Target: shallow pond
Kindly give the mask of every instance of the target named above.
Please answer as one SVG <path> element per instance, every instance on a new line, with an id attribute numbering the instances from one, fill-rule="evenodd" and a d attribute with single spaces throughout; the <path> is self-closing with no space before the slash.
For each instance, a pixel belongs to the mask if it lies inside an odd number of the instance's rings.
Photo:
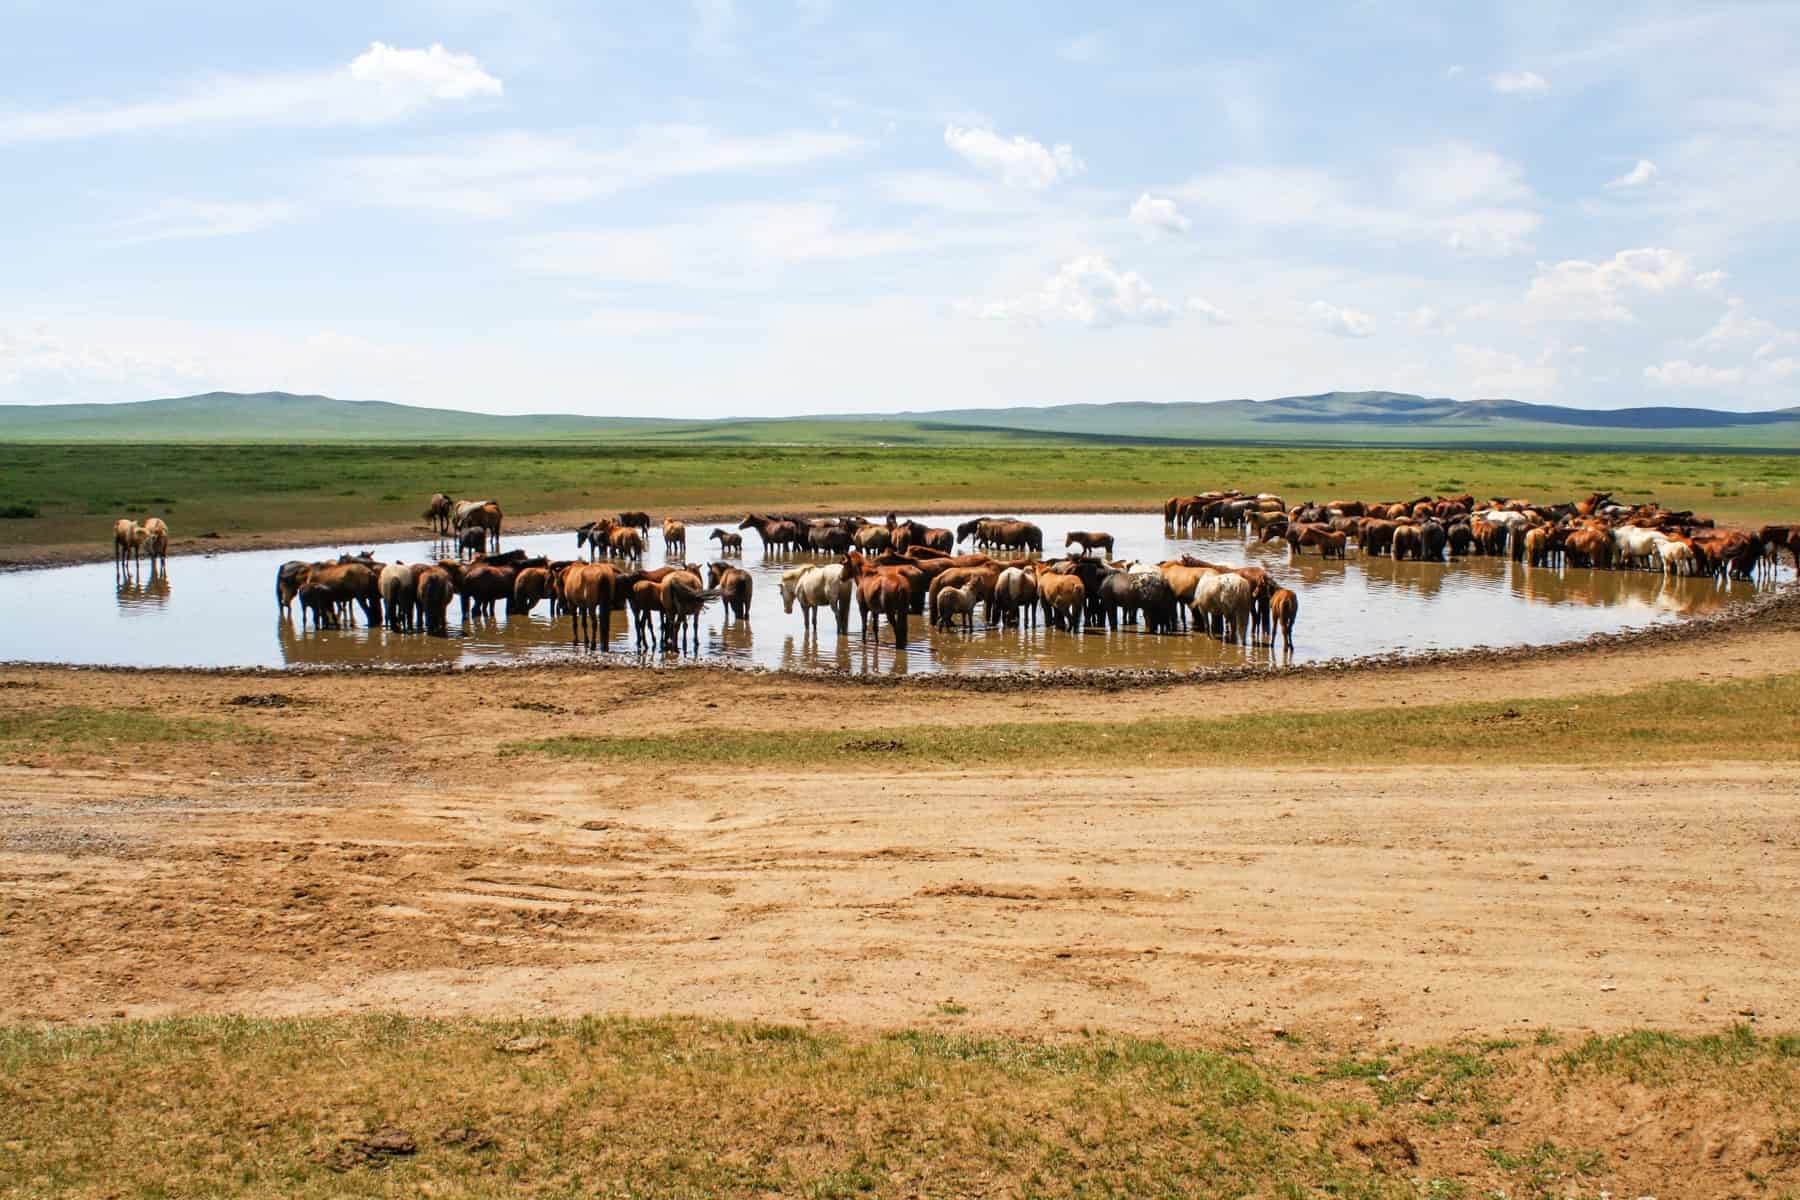
<path id="1" fill-rule="evenodd" d="M 0 573 L 0 660 L 141 666 L 255 666 L 522 662 L 571 657 L 569 620 L 537 613 L 461 624 L 453 602 L 447 639 L 363 626 L 320 632 L 280 618 L 273 594 L 277 566 L 290 559 L 318 560 L 370 547 L 381 560 L 421 561 L 452 553 L 444 544 L 427 539 L 404 543 L 176 557 L 160 578 L 143 571 L 120 583 L 110 563 Z M 1632 572 L 1544 569 L 1484 557 L 1426 564 L 1352 555 L 1347 562 L 1290 556 L 1286 544 L 1248 545 L 1240 536 L 1168 537 L 1159 514 L 1022 514 L 1045 529 L 1046 549 L 1066 529 L 1103 529 L 1116 535 L 1118 558 L 1168 559 L 1187 552 L 1214 562 L 1261 564 L 1301 597 L 1293 662 L 1388 653 L 1560 642 L 1702 614 L 1756 594 L 1756 585 Z M 1185 669 L 1287 660 L 1269 647 L 1224 645 L 1204 635 L 1151 636 L 1129 627 L 1113 633 L 977 628 L 973 634 L 929 630 L 923 617 L 914 617 L 909 649 L 897 651 L 885 627 L 878 641 L 862 642 L 853 605 L 850 635 L 839 638 L 826 612 L 818 636 L 805 633 L 799 612 L 783 614 L 777 582 L 784 569 L 813 560 L 811 555 L 764 555 L 748 530 L 742 564 L 757 579 L 750 621 L 730 622 L 715 603 L 702 618 L 701 656 L 744 666 L 900 673 L 1069 668 Z M 573 533 L 508 537 L 504 546 L 559 557 L 575 555 Z M 636 658 L 628 616 L 614 616 L 611 658 Z M 706 526 L 691 531 L 694 557 L 704 554 Z M 965 517 L 939 515 L 927 523 L 952 527 Z"/>

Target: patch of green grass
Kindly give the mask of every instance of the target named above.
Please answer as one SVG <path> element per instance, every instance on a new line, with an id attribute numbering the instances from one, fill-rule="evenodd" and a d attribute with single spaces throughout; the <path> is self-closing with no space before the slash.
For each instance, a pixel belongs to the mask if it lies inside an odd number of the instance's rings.
<path id="1" fill-rule="evenodd" d="M 756 732 L 712 730 L 646 736 L 570 735 L 506 743 L 502 754 L 530 753 L 660 767 L 705 763 L 710 767 L 821 766 L 863 771 L 872 765 L 912 767 L 992 765 L 1033 759 L 1131 761 L 1169 763 L 1242 762 L 1253 748 L 1279 746 L 1282 762 L 1364 764 L 1423 759 L 1453 763 L 1516 762 L 1520 738 L 1530 738 L 1534 762 L 1762 759 L 1788 753 L 1800 704 L 1800 674 L 1714 684 L 1670 683 L 1623 693 L 1540 700 L 1494 701 L 1409 707 L 1400 716 L 1392 708 L 1246 714 L 1118 722 L 1067 721 L 886 727 L 873 739 L 867 730 L 786 730 L 778 739 Z"/>
<path id="2" fill-rule="evenodd" d="M 492 1196 L 880 1196 L 998 1194 L 1055 1197 L 1319 1196 L 1408 1200 L 1666 1194 L 1656 1173 L 1681 1156 L 1689 1128 L 1678 1120 L 1642 1133 L 1618 1160 L 1589 1147 L 1614 1134 L 1616 1078 L 1592 1060 L 1544 1091 L 1545 1051 L 1500 1040 L 1333 1059 L 1313 1076 L 1292 1076 L 1293 1047 L 1205 1049 L 1100 1033 L 1058 1041 L 904 1031 L 882 1035 L 676 1018 L 600 1018 L 475 1021 L 372 1015 L 326 1018 L 197 1017 L 82 1025 L 0 1025 L 0 1190 L 21 1195 Z M 1800 1148 L 1790 1102 L 1800 1062 L 1732 1029 L 1715 1038 L 1760 1072 L 1645 1084 L 1647 1103 L 1722 1104 L 1780 1158 Z M 417 1151 L 380 1162 L 330 1165 L 341 1139 L 392 1126 L 412 1134 Z M 1439 1118 L 1458 1104 L 1441 1092 L 1447 1075 L 1464 1076 L 1511 1114 L 1506 1128 Z M 1698 1163 L 1683 1178 L 1684 1194 L 1724 1194 L 1744 1178 L 1732 1162 Z M 1707 1040 L 1644 1032 L 1611 1040 L 1714 1061 Z M 1376 1113 L 1355 1094 L 1383 1074 L 1405 1087 L 1397 1102 Z M 518 1038 L 534 1038 L 530 1052 L 507 1052 Z"/>
<path id="3" fill-rule="evenodd" d="M 197 718 L 163 716 L 149 709 L 102 709 L 84 706 L 60 706 L 52 708 L 0 710 L 0 744 L 54 744 L 60 747 L 101 747 L 115 743 L 136 743 L 201 742 L 261 740 L 268 735 L 244 723 Z"/>
<path id="4" fill-rule="evenodd" d="M 940 431 L 928 442 L 879 445 L 884 433 L 877 422 L 838 436 L 865 439 L 859 445 L 695 442 L 198 444 L 0 443 L 1 502 L 30 502 L 40 517 L 6 527 L 0 545 L 107 541 L 116 516 L 180 509 L 176 539 L 194 531 L 297 532 L 416 521 L 433 491 L 497 498 L 512 522 L 541 513 L 645 508 L 657 514 L 781 508 L 863 511 L 948 505 L 991 511 L 1091 505 L 1156 508 L 1169 496 L 1217 486 L 1280 491 L 1291 501 L 1334 498 L 1403 499 L 1433 490 L 1516 497 L 1529 481 L 1534 499 L 1567 500 L 1597 486 L 1630 500 L 1652 497 L 1676 509 L 1693 508 L 1724 520 L 1752 524 L 1800 517 L 1800 485 L 1792 458 L 1746 454 L 1728 458 L 1731 475 L 1771 481 L 1750 497 L 1712 495 L 1720 473 L 1693 468 L 1678 456 L 1630 451 L 1514 452 L 1077 444 L 1007 431 Z"/>

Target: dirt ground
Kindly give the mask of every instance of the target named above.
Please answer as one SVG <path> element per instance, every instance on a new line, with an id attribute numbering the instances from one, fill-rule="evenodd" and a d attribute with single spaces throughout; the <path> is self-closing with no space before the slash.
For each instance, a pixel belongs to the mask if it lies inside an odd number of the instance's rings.
<path id="1" fill-rule="evenodd" d="M 789 726 L 879 730 L 905 724 L 1361 707 L 1626 690 L 1661 680 L 1744 677 L 1800 669 L 1800 630 L 1781 628 L 1511 662 L 1211 683 L 1100 694 L 1069 689 L 972 695 L 703 672 L 511 671 L 415 676 L 0 670 L 0 708 L 143 706 L 165 716 L 241 722 L 273 736 L 157 746 L 0 745 L 0 1021 L 232 1011 L 264 1015 L 386 1009 L 427 1014 L 681 1013 L 866 1027 L 909 1024 L 954 1001 L 972 1026 L 1049 1035 L 1088 1027 L 1179 1038 L 1185 1031 L 1278 1028 L 1410 1044 L 1500 1030 L 1712 1027 L 1747 1015 L 1780 1028 L 1800 1024 L 1790 964 L 1799 960 L 1800 788 L 1789 763 L 1548 766 L 1449 769 L 1424 760 L 1366 769 L 1284 768 L 1278 747 L 1246 746 L 1243 764 L 1220 770 L 1021 762 L 1005 770 L 729 772 L 696 762 L 667 772 L 495 753 L 505 740 L 558 733 Z"/>

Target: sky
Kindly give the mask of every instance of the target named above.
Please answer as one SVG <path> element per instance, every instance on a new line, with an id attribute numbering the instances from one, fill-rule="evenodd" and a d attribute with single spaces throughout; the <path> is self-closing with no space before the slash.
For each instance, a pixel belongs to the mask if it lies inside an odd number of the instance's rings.
<path id="1" fill-rule="evenodd" d="M 1187 401 L 1376 389 L 1605 408 L 1649 404 L 1768 410 L 1800 403 L 1800 3 L 1212 4 L 855 4 L 826 0 L 568 4 L 475 0 L 247 5 L 0 0 L 0 403 L 125 401 L 214 390 L 278 390 L 486 411 L 725 417 L 1128 401 Z"/>

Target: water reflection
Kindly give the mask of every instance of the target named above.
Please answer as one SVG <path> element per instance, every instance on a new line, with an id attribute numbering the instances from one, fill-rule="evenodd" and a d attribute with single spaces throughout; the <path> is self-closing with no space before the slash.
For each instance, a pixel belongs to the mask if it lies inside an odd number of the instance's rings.
<path id="1" fill-rule="evenodd" d="M 171 591 L 170 581 L 166 572 L 154 571 L 145 578 L 126 573 L 119 576 L 115 589 L 116 603 L 122 616 L 129 617 L 162 609 L 168 604 Z"/>
<path id="2" fill-rule="evenodd" d="M 764 557 L 753 539 L 737 563 L 753 575 L 755 598 L 749 620 L 731 619 L 716 603 L 703 613 L 697 654 L 707 660 L 778 668 L 886 673 L 1116 667 L 1185 669 L 1471 646 L 1563 641 L 1709 611 L 1755 594 L 1756 585 L 1637 572 L 1531 568 L 1506 559 L 1470 558 L 1438 563 L 1291 555 L 1285 543 L 1249 544 L 1237 537 L 1169 537 L 1157 515 L 1083 514 L 1025 517 L 1048 529 L 1089 528 L 1114 534 L 1119 557 L 1158 561 L 1188 554 L 1213 562 L 1258 564 L 1301 595 L 1301 612 L 1291 656 L 1266 646 L 1238 647 L 1198 635 L 1151 636 L 1132 626 L 1072 635 L 1041 627 L 936 631 L 914 616 L 907 650 L 898 651 L 884 622 L 879 640 L 863 641 L 854 610 L 845 637 L 837 634 L 830 613 L 821 614 L 820 633 L 806 631 L 800 611 L 782 612 L 778 578 L 791 565 L 823 560 L 792 550 Z M 289 558 L 316 560 L 365 549 L 360 545 L 178 558 L 184 594 L 174 601 L 167 573 L 89 566 L 0 574 L 0 604 L 9 620 L 0 630 L 0 659 L 143 665 L 239 665 L 468 664 L 588 658 L 571 648 L 568 618 L 553 620 L 541 604 L 534 613 L 463 619 L 453 604 L 447 637 L 400 634 L 362 623 L 337 629 L 300 629 L 296 618 L 269 626 L 275 568 Z M 668 662 L 660 648 L 638 655 L 629 613 L 613 613 L 606 653 L 616 662 Z M 415 542 L 369 547 L 381 561 L 426 561 L 455 552 L 451 543 L 425 537 Z M 570 557 L 574 538 L 564 533 L 507 539 L 530 554 Z M 933 525 L 955 525 L 962 518 L 936 517 Z M 132 636 L 117 636 L 129 620 Z"/>

